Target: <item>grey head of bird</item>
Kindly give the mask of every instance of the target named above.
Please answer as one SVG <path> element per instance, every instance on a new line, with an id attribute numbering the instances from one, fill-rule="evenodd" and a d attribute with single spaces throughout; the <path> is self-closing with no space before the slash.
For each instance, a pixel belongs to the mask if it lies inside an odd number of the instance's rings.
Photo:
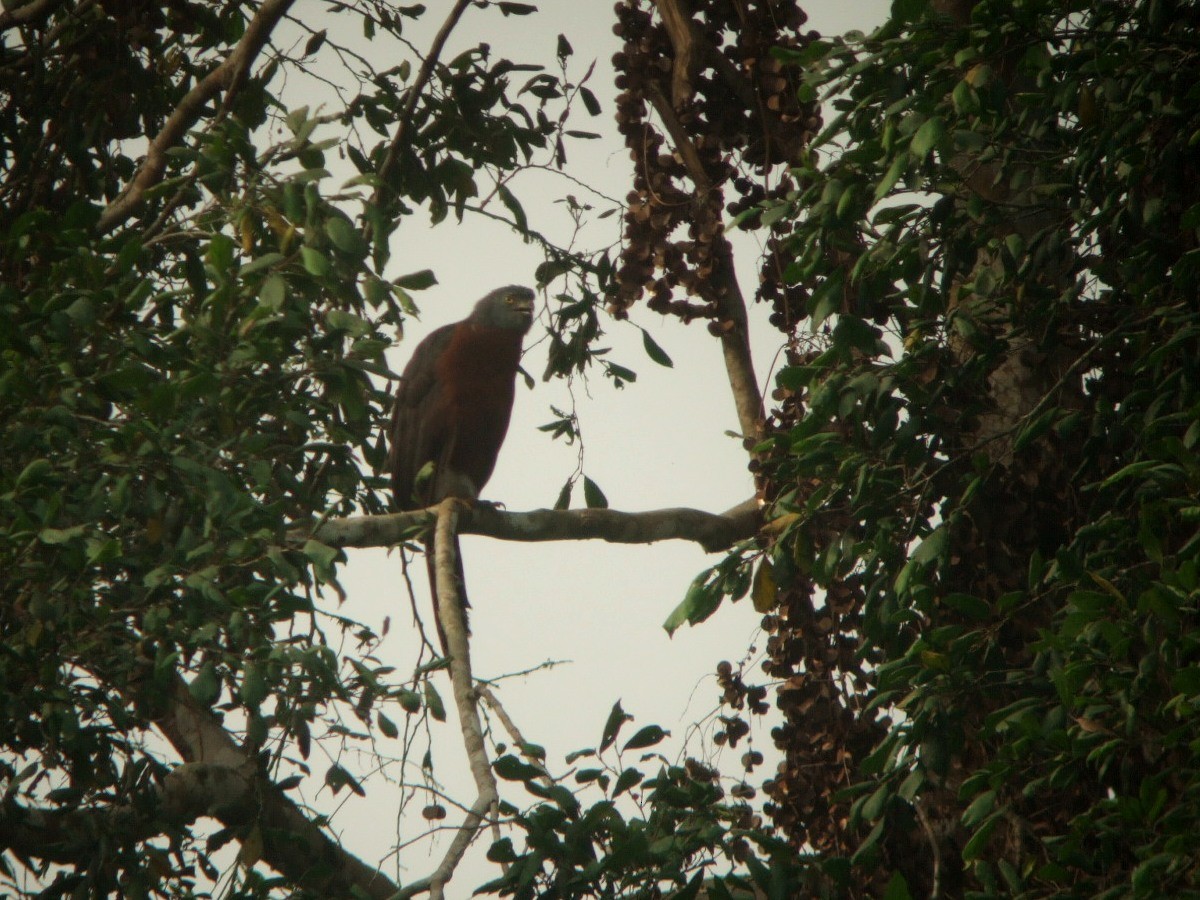
<path id="1" fill-rule="evenodd" d="M 530 329 L 533 319 L 535 295 L 531 289 L 523 286 L 510 285 L 493 290 L 477 302 L 469 318 L 473 322 L 481 326 L 513 330 L 525 333 Z"/>

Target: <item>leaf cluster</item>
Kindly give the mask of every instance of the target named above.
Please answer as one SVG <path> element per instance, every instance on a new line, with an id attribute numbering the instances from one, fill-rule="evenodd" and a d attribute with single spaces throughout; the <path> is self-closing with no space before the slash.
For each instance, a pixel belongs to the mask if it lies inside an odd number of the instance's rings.
<path id="1" fill-rule="evenodd" d="M 804 862 L 796 858 L 786 843 L 768 835 L 745 802 L 726 795 L 717 772 L 693 759 L 674 766 L 655 752 L 642 753 L 636 762 L 626 762 L 627 755 L 656 746 L 669 734 L 657 725 L 644 726 L 616 747 L 622 729 L 631 718 L 617 702 L 611 710 L 599 745 L 568 755 L 569 775 L 553 778 L 544 766 L 525 763 L 510 755 L 500 757 L 493 768 L 505 780 L 521 782 L 529 793 L 544 800 L 525 810 L 502 802 L 501 809 L 525 837 L 521 847 L 506 836 L 492 845 L 488 859 L 508 865 L 505 875 L 478 889 L 482 892 L 521 898 L 713 897 L 733 899 L 755 891 L 772 898 L 794 897 L 804 882 Z M 585 808 L 579 798 L 596 793 L 601 797 Z"/>

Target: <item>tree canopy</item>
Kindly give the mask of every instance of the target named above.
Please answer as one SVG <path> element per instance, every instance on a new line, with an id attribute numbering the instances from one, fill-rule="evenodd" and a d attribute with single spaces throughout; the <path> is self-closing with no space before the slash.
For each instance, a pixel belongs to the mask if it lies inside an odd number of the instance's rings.
<path id="1" fill-rule="evenodd" d="M 886 23 L 867 34 L 817 35 L 789 0 L 624 0 L 614 9 L 616 100 L 589 81 L 587 35 L 562 35 L 552 59 L 509 59 L 486 43 L 449 55 L 445 43 L 464 15 L 535 16 L 533 4 L 459 0 L 445 10 L 367 2 L 320 4 L 321 18 L 284 0 L 232 3 L 29 0 L 0 11 L 0 559 L 4 587 L 0 621 L 0 876 L 11 893 L 47 896 L 442 896 L 469 843 L 486 843 L 496 876 L 479 891 L 514 897 L 739 896 L 1181 896 L 1200 889 L 1199 647 L 1200 233 L 1197 8 L 1183 1 L 895 0 Z M 748 596 L 766 635 L 761 659 L 735 645 L 715 668 L 724 706 L 714 745 L 735 750 L 758 723 L 768 725 L 779 765 L 746 748 L 738 771 L 660 752 L 667 733 L 615 706 L 594 710 L 600 741 L 565 757 L 525 739 L 484 684 L 472 682 L 465 634 L 450 665 L 423 655 L 409 676 L 376 652 L 380 636 L 327 601 L 358 547 L 402 544 L 432 523 L 432 513 L 389 514 L 381 470 L 393 341 L 433 272 L 396 272 L 395 224 L 415 214 L 446 224 L 501 208 L 514 236 L 542 247 L 537 279 L 548 309 L 546 377 L 633 379 L 600 345 L 601 323 L 646 309 L 706 329 L 718 344 L 758 497 L 730 513 L 610 511 L 600 487 L 584 478 L 584 510 L 559 510 L 441 512 L 437 522 L 509 540 L 685 538 L 728 555 L 697 577 L 664 626 L 701 626 L 723 602 Z M 363 793 L 362 772 L 312 755 L 313 742 L 330 738 L 374 752 L 447 718 L 443 692 L 454 698 L 479 796 L 454 810 L 429 779 L 413 785 L 431 829 L 451 816 L 443 859 L 405 884 L 353 853 L 302 798 L 305 785 Z M 632 163 L 617 248 L 544 233 L 512 177 L 528 168 L 563 168 L 575 143 L 596 138 L 580 121 L 612 111 Z M 749 339 L 769 328 L 785 360 L 763 397 Z M 327 81 L 344 103 L 330 112 L 291 102 L 289 78 Z M 570 439 L 577 425 L 565 411 L 545 430 Z M 358 173 L 340 185 L 329 176 L 335 157 Z M 509 735 L 479 730 L 481 705 Z M 648 357 L 671 362 L 646 332 Z M 738 272 L 749 254 L 758 284 Z"/>

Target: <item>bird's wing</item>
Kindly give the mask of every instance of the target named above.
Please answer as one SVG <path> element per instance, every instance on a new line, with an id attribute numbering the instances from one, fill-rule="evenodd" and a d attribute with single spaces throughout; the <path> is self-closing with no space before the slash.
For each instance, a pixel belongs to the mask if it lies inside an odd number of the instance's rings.
<path id="1" fill-rule="evenodd" d="M 442 387 L 437 376 L 437 361 L 450 342 L 455 325 L 446 325 L 434 331 L 418 344 L 399 381 L 392 409 L 388 463 L 395 498 L 401 509 L 419 508 L 422 504 L 414 496 L 415 481 L 424 463 L 440 458 L 445 437 L 436 426 L 435 416 L 431 415 L 441 401 Z"/>

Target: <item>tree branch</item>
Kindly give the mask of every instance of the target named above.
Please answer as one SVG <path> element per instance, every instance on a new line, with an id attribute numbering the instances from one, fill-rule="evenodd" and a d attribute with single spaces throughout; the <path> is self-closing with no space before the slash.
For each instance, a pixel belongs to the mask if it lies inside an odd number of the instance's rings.
<path id="1" fill-rule="evenodd" d="M 471 669 L 470 649 L 462 607 L 461 590 L 456 573 L 457 520 L 464 503 L 454 498 L 448 498 L 439 505 L 434 539 L 437 583 L 436 599 L 449 653 L 452 687 L 469 764 L 478 792 L 477 799 L 455 835 L 443 859 L 430 878 L 430 893 L 432 900 L 442 900 L 444 887 L 483 825 L 485 816 L 495 817 L 499 796 L 484 740 Z"/>
<path id="2" fill-rule="evenodd" d="M 229 826 L 260 822 L 263 841 L 262 859 L 278 872 L 318 896 L 334 897 L 355 894 L 380 900 L 394 896 L 398 886 L 335 842 L 286 796 L 260 768 L 255 755 L 238 744 L 213 715 L 193 698 L 182 679 L 175 680 L 166 710 L 154 722 L 186 763 L 206 767 L 201 770 L 235 772 L 246 784 L 244 799 L 250 808 L 234 807 L 207 812 Z"/>
<path id="3" fill-rule="evenodd" d="M 717 271 L 721 273 L 723 282 L 718 292 L 718 306 L 721 316 L 715 326 L 720 329 L 720 340 L 728 378 L 743 437 L 757 444 L 764 436 L 765 413 L 763 401 L 751 353 L 746 305 L 735 271 L 732 247 L 723 233 L 718 240 L 718 253 L 721 263 Z"/>
<path id="4" fill-rule="evenodd" d="M 614 543 L 651 543 L 661 540 L 677 539 L 697 542 L 706 552 L 717 552 L 754 535 L 760 525 L 760 513 L 756 500 L 748 500 L 721 514 L 713 514 L 685 507 L 633 513 L 607 509 L 504 511 L 481 503 L 459 510 L 458 533 L 478 534 L 504 540 L 527 542 L 599 539 Z M 403 513 L 340 518 L 322 521 L 316 526 L 296 526 L 289 533 L 289 538 L 301 540 L 311 537 L 327 545 L 341 547 L 379 547 L 396 545 L 434 522 L 434 508 Z"/>
<path id="5" fill-rule="evenodd" d="M 223 90 L 227 92 L 227 103 L 243 82 L 251 65 L 294 0 L 266 0 L 247 26 L 242 38 L 226 59 L 186 94 L 150 143 L 144 160 L 125 190 L 104 210 L 99 219 L 98 230 L 104 234 L 135 213 L 142 203 L 148 190 L 162 180 L 166 170 L 168 151 L 178 143 L 201 116 L 210 100 Z"/>
<path id="6" fill-rule="evenodd" d="M 7 799 L 0 808 L 0 849 L 10 849 L 24 857 L 67 865 L 85 865 L 92 860 L 100 841 L 135 842 L 168 833 L 208 815 L 235 830 L 260 823 L 263 840 L 263 860 L 298 885 L 323 897 L 361 896 L 385 900 L 398 890 L 386 877 L 369 868 L 327 838 L 243 755 L 243 765 L 233 766 L 200 762 L 186 763 L 171 770 L 159 785 L 133 803 L 72 809 L 29 808 Z"/>
<path id="7" fill-rule="evenodd" d="M 213 816 L 224 824 L 237 826 L 253 820 L 257 805 L 253 781 L 238 769 L 203 763 L 188 763 L 171 770 L 161 783 L 138 797 L 137 802 L 61 809 L 24 806 L 8 798 L 0 808 L 0 849 L 12 850 L 25 857 L 68 865 L 86 865 L 92 858 L 102 835 L 108 841 L 121 843 L 141 841 L 189 824 L 204 816 Z"/>
<path id="8" fill-rule="evenodd" d="M 756 441 L 762 438 L 765 415 L 763 402 L 751 356 L 746 305 L 734 268 L 732 248 L 725 234 L 714 236 L 713 245 L 720 264 L 713 270 L 720 280 L 713 293 L 720 314 L 713 327 L 721 342 L 728 377 L 743 437 Z M 674 60 L 672 75 L 672 96 L 668 99 L 653 81 L 648 85 L 646 94 L 668 133 L 699 195 L 703 196 L 716 189 L 696 147 L 678 116 L 678 111 L 691 101 L 694 91 L 694 72 L 699 59 L 721 56 L 713 47 L 697 47 L 697 32 L 685 0 L 655 0 L 655 4 L 671 41 Z"/>
<path id="9" fill-rule="evenodd" d="M 24 25 L 39 19 L 43 19 L 51 14 L 55 8 L 61 4 L 64 0 L 32 0 L 0 13 L 0 30 L 5 30 L 16 25 Z"/>

